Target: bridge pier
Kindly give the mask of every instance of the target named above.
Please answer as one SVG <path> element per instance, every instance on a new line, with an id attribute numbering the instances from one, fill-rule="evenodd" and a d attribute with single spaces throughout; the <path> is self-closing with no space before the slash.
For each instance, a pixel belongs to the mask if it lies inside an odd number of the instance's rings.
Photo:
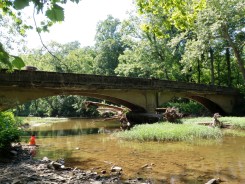
<path id="1" fill-rule="evenodd" d="M 155 110 L 158 106 L 158 95 L 157 93 L 153 91 L 154 92 L 150 91 L 147 91 L 145 94 L 145 108 L 148 113 L 155 113 Z"/>

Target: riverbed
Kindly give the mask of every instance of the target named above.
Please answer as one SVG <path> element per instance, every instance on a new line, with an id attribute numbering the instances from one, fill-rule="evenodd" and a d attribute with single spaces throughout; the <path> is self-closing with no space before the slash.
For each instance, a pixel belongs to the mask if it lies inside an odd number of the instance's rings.
<path id="1" fill-rule="evenodd" d="M 80 168 L 86 170 L 92 170 L 98 172 L 105 171 L 109 173 L 112 166 L 118 166 L 122 168 L 122 177 L 126 179 L 131 178 L 146 178 L 154 183 L 193 184 L 202 184 L 213 178 L 220 178 L 224 183 L 235 184 L 240 184 L 245 183 L 245 137 L 225 137 L 221 140 L 217 141 L 210 141 L 186 143 L 187 142 L 149 142 L 145 143 L 135 142 L 130 142 L 119 140 L 110 134 L 114 131 L 119 131 L 119 122 L 115 121 L 106 121 L 90 119 L 63 119 L 50 124 L 48 123 L 41 125 L 32 127 L 29 134 L 34 132 L 37 136 L 36 142 L 39 146 L 36 157 L 41 158 L 45 156 L 53 160 L 63 158 L 68 166 Z"/>

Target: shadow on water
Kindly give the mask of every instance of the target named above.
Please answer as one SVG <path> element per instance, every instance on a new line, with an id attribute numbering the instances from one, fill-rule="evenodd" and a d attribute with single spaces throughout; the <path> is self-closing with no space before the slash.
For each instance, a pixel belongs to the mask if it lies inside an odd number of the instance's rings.
<path id="1" fill-rule="evenodd" d="M 30 131 L 26 131 L 24 134 L 24 136 L 28 136 L 32 134 L 34 134 L 39 137 L 46 137 L 63 136 L 68 136 L 83 135 L 94 134 L 98 134 L 99 128 L 87 128 L 85 129 L 72 129 L 60 130 L 56 130 L 36 131 L 38 130 Z"/>

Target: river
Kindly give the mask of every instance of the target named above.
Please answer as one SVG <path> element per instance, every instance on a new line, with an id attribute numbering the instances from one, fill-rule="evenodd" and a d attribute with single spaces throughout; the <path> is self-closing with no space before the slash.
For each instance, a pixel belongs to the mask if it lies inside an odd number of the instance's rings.
<path id="1" fill-rule="evenodd" d="M 123 178 L 134 178 L 138 177 L 150 179 L 153 183 L 190 184 L 202 184 L 213 178 L 219 178 L 228 184 L 245 184 L 245 137 L 225 137 L 219 141 L 209 141 L 200 143 L 168 142 L 149 142 L 145 143 L 135 142 L 129 142 L 116 139 L 109 132 L 119 129 L 119 123 L 115 121 L 105 121 L 82 119 L 69 119 L 54 123 L 31 127 L 31 131 L 36 133 L 37 137 L 36 143 L 40 146 L 37 153 L 37 159 L 46 156 L 51 159 L 65 158 L 66 165 L 79 168 L 86 170 L 93 170 L 99 173 L 103 170 L 106 170 L 108 174 L 113 165 L 122 167 L 123 171 Z"/>

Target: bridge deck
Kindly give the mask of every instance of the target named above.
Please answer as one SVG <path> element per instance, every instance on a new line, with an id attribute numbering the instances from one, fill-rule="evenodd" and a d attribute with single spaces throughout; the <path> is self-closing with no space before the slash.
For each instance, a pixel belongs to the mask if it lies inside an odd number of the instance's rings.
<path id="1" fill-rule="evenodd" d="M 214 94 L 223 94 L 232 95 L 238 94 L 237 90 L 233 88 L 224 87 L 212 85 L 208 85 L 192 83 L 188 83 L 172 81 L 155 79 L 134 78 L 128 77 L 107 76 L 95 75 L 82 74 L 62 73 L 51 72 L 37 71 L 17 70 L 12 73 L 6 72 L 6 70 L 0 70 L 0 87 L 8 87 L 12 86 L 21 87 L 49 88 L 60 88 L 64 89 L 68 88 L 79 89 L 124 89 L 153 90 L 158 90 L 183 91 L 202 92 Z"/>

